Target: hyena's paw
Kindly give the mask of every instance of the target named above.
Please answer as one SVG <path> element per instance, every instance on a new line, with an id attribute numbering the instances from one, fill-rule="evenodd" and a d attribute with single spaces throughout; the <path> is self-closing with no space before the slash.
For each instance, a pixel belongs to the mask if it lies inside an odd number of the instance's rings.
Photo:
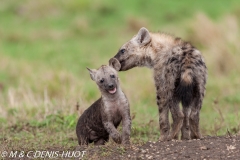
<path id="1" fill-rule="evenodd" d="M 167 141 L 171 141 L 171 140 L 175 139 L 175 135 L 174 137 L 171 133 L 168 137 L 167 135 Z"/>
<path id="2" fill-rule="evenodd" d="M 179 134 L 178 133 L 176 134 L 171 133 L 167 138 L 168 141 L 174 140 L 178 140 Z"/>
<path id="3" fill-rule="evenodd" d="M 122 140 L 122 138 L 120 134 L 118 133 L 113 133 L 111 136 L 114 141 L 119 144 L 121 144 Z"/>
<path id="4" fill-rule="evenodd" d="M 191 138 L 190 133 L 186 132 L 182 132 L 181 140 L 190 140 Z"/>
<path id="5" fill-rule="evenodd" d="M 186 136 L 181 136 L 181 140 L 190 140 L 191 139 L 190 136 L 188 136 L 184 135 Z"/>
<path id="6" fill-rule="evenodd" d="M 168 135 L 161 135 L 159 139 L 159 141 L 168 141 L 169 137 Z"/>
<path id="7" fill-rule="evenodd" d="M 201 133 L 194 134 L 192 131 L 190 137 L 191 135 L 191 139 L 203 139 L 202 135 L 201 134 Z"/>
<path id="8" fill-rule="evenodd" d="M 190 136 L 191 133 L 189 129 L 188 128 L 186 129 L 187 128 L 182 128 L 181 133 L 182 133 L 181 138 L 181 140 L 190 140 L 191 138 L 191 134 Z"/>

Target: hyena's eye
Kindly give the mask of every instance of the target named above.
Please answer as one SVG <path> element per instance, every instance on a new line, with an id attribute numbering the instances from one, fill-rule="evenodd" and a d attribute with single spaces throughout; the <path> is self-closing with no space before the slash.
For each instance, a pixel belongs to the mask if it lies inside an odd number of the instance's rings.
<path id="1" fill-rule="evenodd" d="M 103 83 L 104 81 L 104 79 L 102 79 L 101 78 L 100 83 Z"/>
<path id="2" fill-rule="evenodd" d="M 126 50 L 125 49 L 121 49 L 120 51 L 122 54 L 125 53 Z"/>
<path id="3" fill-rule="evenodd" d="M 111 78 L 115 78 L 115 75 L 110 75 Z"/>

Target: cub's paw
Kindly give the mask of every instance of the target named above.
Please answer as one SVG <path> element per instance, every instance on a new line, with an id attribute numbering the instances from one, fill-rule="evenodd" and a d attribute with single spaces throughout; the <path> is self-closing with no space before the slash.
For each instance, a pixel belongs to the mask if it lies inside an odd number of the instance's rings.
<path id="1" fill-rule="evenodd" d="M 121 144 L 122 140 L 122 138 L 120 134 L 118 133 L 113 133 L 111 136 L 114 141 L 119 144 Z"/>
<path id="2" fill-rule="evenodd" d="M 122 140 L 122 144 L 125 145 L 130 145 L 130 139 L 128 138 L 126 138 Z"/>

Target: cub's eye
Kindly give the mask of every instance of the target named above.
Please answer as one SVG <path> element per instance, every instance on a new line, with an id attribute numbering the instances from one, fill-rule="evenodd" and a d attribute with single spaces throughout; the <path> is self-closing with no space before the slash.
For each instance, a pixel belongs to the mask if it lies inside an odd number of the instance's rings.
<path id="1" fill-rule="evenodd" d="M 102 79 L 101 78 L 100 83 L 103 83 L 104 81 L 104 79 Z"/>
<path id="2" fill-rule="evenodd" d="M 121 49 L 120 51 L 122 54 L 125 53 L 126 50 L 125 49 Z"/>
<path id="3" fill-rule="evenodd" d="M 111 78 L 115 78 L 115 75 L 110 75 Z"/>

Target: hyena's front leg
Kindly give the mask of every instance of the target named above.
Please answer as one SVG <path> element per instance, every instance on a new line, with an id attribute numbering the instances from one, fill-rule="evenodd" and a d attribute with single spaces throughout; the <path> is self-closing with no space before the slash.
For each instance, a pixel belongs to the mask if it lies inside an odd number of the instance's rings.
<path id="1" fill-rule="evenodd" d="M 169 118 L 168 119 L 169 112 L 169 108 L 168 104 L 164 102 L 160 103 L 160 99 L 158 95 L 157 97 L 157 101 L 159 113 L 159 118 L 160 132 L 160 136 L 159 140 L 162 141 L 166 141 L 168 138 L 170 129 Z"/>

